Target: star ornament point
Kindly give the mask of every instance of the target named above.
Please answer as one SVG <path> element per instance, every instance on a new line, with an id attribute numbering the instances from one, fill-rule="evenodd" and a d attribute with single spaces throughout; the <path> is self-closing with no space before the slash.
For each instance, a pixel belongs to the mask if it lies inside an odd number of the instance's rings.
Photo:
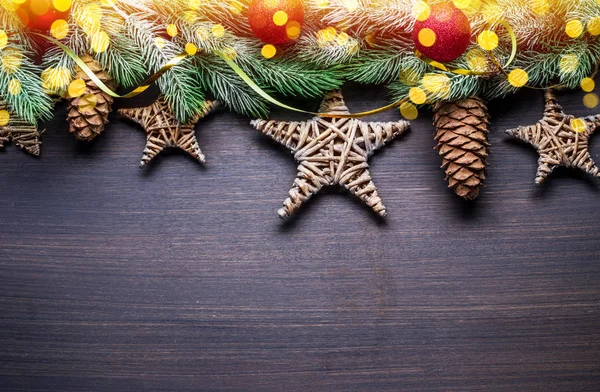
<path id="1" fill-rule="evenodd" d="M 138 124 L 143 127 L 147 135 L 146 145 L 140 165 L 143 168 L 166 148 L 178 148 L 185 151 L 201 163 L 205 163 L 205 157 L 200 148 L 195 135 L 195 127 L 198 122 L 214 110 L 219 104 L 215 101 L 206 101 L 202 110 L 185 124 L 180 123 L 171 110 L 165 99 L 161 96 L 155 102 L 150 105 L 145 107 L 119 110 L 120 115 Z"/>
<path id="2" fill-rule="evenodd" d="M 589 152 L 589 140 L 591 136 L 600 126 L 600 115 L 583 118 L 579 118 L 566 114 L 558 103 L 554 90 L 546 90 L 545 95 L 545 111 L 542 119 L 533 125 L 507 130 L 506 133 L 531 145 L 537 150 L 539 155 L 538 168 L 535 181 L 537 185 L 541 185 L 558 166 L 579 169 L 595 177 L 600 177 L 600 170 L 596 165 Z"/>
<path id="3" fill-rule="evenodd" d="M 387 216 L 387 210 L 379 196 L 369 170 L 368 159 L 374 152 L 407 131 L 409 123 L 405 121 L 384 123 L 378 122 L 365 122 L 355 118 L 338 118 L 322 116 L 304 122 L 265 120 L 255 120 L 250 123 L 258 130 L 291 150 L 298 164 L 298 173 L 288 196 L 278 214 L 283 219 L 287 219 L 309 199 L 326 186 L 341 186 L 356 196 L 381 217 Z M 320 108 L 319 113 L 342 114 L 350 114 L 340 91 L 336 89 L 326 94 Z"/>

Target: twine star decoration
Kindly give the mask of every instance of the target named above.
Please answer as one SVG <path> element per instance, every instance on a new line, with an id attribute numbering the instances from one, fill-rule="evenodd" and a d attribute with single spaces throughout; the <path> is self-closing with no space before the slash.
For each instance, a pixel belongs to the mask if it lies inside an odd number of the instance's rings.
<path id="1" fill-rule="evenodd" d="M 183 150 L 200 162 L 205 163 L 205 157 L 200 148 L 195 135 L 195 127 L 198 122 L 218 107 L 217 101 L 206 101 L 202 110 L 185 124 L 181 124 L 177 119 L 162 95 L 152 104 L 146 107 L 127 109 L 120 109 L 119 114 L 128 119 L 137 123 L 143 127 L 147 135 L 147 140 L 146 145 L 140 165 L 143 168 L 153 159 L 166 148 L 178 148 Z"/>
<path id="2" fill-rule="evenodd" d="M 544 117 L 537 123 L 530 126 L 507 130 L 508 134 L 528 143 L 537 149 L 539 155 L 537 175 L 535 181 L 537 185 L 542 184 L 558 166 L 579 169 L 595 177 L 600 177 L 600 170 L 593 161 L 589 152 L 589 139 L 600 125 L 600 115 L 583 118 L 579 118 L 566 114 L 558 103 L 554 90 L 545 90 L 545 108 Z"/>
<path id="3" fill-rule="evenodd" d="M 338 185 L 342 186 L 372 208 L 374 212 L 383 217 L 387 215 L 387 210 L 378 194 L 369 170 L 368 159 L 374 152 L 406 131 L 409 126 L 408 122 L 402 121 L 386 123 L 374 122 L 366 122 L 350 118 L 316 117 L 308 121 L 300 122 L 291 122 L 268 120 L 255 120 L 251 123 L 255 128 L 291 150 L 299 164 L 297 177 L 289 194 L 278 214 L 283 219 L 288 218 L 309 199 L 324 187 Z M 318 113 L 350 114 L 345 104 L 340 90 L 334 90 L 325 95 Z"/>
<path id="4" fill-rule="evenodd" d="M 23 149 L 24 151 L 33 156 L 39 156 L 41 143 L 40 139 L 43 131 L 39 131 L 36 125 L 33 125 L 13 112 L 8 110 L 9 109 L 8 105 L 5 101 L 0 99 L 0 117 L 5 116 L 6 118 L 0 119 L 1 122 L 6 125 L 0 125 L 0 149 L 4 148 L 4 144 L 12 141 L 14 145 Z"/>

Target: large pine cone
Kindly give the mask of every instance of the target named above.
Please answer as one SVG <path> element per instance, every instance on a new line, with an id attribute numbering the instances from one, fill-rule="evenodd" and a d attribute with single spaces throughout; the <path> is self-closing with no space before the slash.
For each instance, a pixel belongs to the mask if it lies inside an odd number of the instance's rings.
<path id="1" fill-rule="evenodd" d="M 79 140 L 88 142 L 94 139 L 103 132 L 108 121 L 108 117 L 112 109 L 113 98 L 101 90 L 80 67 L 76 67 L 75 79 L 83 79 L 86 83 L 86 92 L 81 96 L 74 98 L 69 98 L 68 114 L 67 118 L 70 124 L 70 132 Z M 111 76 L 103 69 L 101 65 L 90 56 L 86 55 L 81 58 L 86 64 L 105 85 L 114 91 L 116 84 Z"/>
<path id="2" fill-rule="evenodd" d="M 488 135 L 490 122 L 486 103 L 478 97 L 471 97 L 454 102 L 438 102 L 434 108 L 434 124 L 436 128 L 435 139 L 438 143 L 437 148 L 442 159 L 442 167 L 446 173 L 446 179 L 457 195 L 468 200 L 473 200 L 477 198 L 486 178 L 486 160 L 489 155 Z"/>

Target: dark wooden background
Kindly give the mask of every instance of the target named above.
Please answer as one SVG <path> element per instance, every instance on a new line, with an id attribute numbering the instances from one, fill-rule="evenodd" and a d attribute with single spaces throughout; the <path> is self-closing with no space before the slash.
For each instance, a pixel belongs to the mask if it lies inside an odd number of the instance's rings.
<path id="1" fill-rule="evenodd" d="M 542 94 L 530 91 L 491 105 L 494 118 L 488 187 L 476 203 L 464 203 L 446 189 L 432 137 L 429 112 L 413 123 L 412 131 L 373 157 L 370 167 L 390 215 L 384 222 L 347 194 L 334 189 L 315 198 L 292 222 L 282 223 L 276 214 L 295 176 L 296 164 L 289 153 L 249 127 L 247 119 L 223 111 L 201 123 L 197 135 L 208 160 L 203 167 L 177 151 L 163 155 L 146 172 L 137 168 L 146 138 L 140 129 L 115 117 L 105 134 L 90 146 L 79 145 L 68 135 L 62 106 L 43 137 L 43 157 L 34 160 L 9 145 L 0 155 L 0 388 L 9 391 L 138 391 L 221 390 L 242 391 L 600 391 L 600 182 L 570 170 L 560 170 L 545 187 L 533 187 L 537 156 L 533 149 L 508 140 L 502 130 L 535 122 L 542 114 Z M 365 110 L 385 103 L 385 90 L 349 87 L 345 94 L 351 110 Z M 563 106 L 576 115 L 590 114 L 581 103 L 582 93 L 563 95 Z M 398 112 L 388 112 L 378 118 L 396 121 Z M 276 110 L 275 117 L 303 118 Z M 594 144 L 593 155 L 600 162 L 600 144 Z"/>

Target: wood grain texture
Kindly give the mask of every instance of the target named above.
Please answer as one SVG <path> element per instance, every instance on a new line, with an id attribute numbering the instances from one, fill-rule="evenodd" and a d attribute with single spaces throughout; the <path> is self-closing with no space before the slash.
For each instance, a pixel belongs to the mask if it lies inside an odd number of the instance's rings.
<path id="1" fill-rule="evenodd" d="M 296 175 L 296 164 L 289 153 L 250 127 L 248 118 L 218 112 L 200 123 L 197 135 L 208 162 L 201 166 L 178 151 L 159 158 L 145 172 L 138 168 L 146 135 L 134 125 L 114 118 L 104 135 L 90 146 L 79 145 L 69 136 L 62 107 L 44 135 L 41 159 L 32 159 L 10 146 L 0 153 L 0 199 L 4 205 L 0 221 L 0 389 L 8 391 L 476 391 L 600 391 L 600 183 L 576 172 L 560 170 L 541 188 L 533 187 L 537 156 L 534 150 L 506 137 L 502 130 L 536 122 L 542 115 L 542 96 L 535 91 L 492 104 L 490 177 L 480 199 L 474 203 L 461 202 L 444 184 L 428 112 L 412 124 L 412 131 L 375 155 L 370 161 L 373 177 L 390 215 L 383 221 L 344 192 L 334 189 L 316 196 L 292 221 L 283 224 L 276 215 Z M 385 91 L 352 86 L 344 91 L 351 110 L 364 110 L 385 103 Z M 585 115 L 579 92 L 562 97 L 562 104 L 572 114 Z M 600 162 L 600 147 L 592 139 L 592 156 Z M 398 120 L 396 111 L 376 117 L 385 121 Z M 274 118 L 305 118 L 276 110 Z"/>

